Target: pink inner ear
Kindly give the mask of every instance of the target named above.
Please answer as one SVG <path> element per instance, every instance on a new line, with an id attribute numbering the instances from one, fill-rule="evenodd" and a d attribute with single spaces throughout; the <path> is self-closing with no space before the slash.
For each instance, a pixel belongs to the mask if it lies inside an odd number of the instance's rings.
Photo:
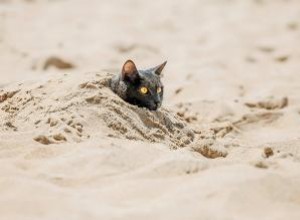
<path id="1" fill-rule="evenodd" d="M 122 71 L 122 75 L 123 77 L 127 76 L 131 78 L 132 77 L 137 73 L 137 70 L 135 65 L 133 61 L 131 60 L 127 60 L 123 66 Z"/>

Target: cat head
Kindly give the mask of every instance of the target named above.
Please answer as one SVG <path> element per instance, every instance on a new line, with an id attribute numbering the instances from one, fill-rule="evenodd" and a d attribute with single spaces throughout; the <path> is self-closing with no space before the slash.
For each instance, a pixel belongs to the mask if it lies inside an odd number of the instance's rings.
<path id="1" fill-rule="evenodd" d="M 160 79 L 162 71 L 165 66 L 167 62 L 162 63 L 162 64 L 152 68 L 144 70 L 138 70 L 135 64 L 132 60 L 128 60 L 124 63 L 121 74 L 121 78 L 127 86 L 126 97 L 126 101 L 132 104 L 137 105 L 140 107 L 145 107 L 151 110 L 156 110 L 162 105 L 163 95 L 164 89 Z"/>

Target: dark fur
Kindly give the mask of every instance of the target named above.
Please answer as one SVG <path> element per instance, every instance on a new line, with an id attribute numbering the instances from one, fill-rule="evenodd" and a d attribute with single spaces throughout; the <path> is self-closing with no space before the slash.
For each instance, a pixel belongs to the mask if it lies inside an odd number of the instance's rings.
<path id="1" fill-rule="evenodd" d="M 136 105 L 140 107 L 145 107 L 151 110 L 157 110 L 161 106 L 163 98 L 163 86 L 160 79 L 162 70 L 165 66 L 166 62 L 158 66 L 145 70 L 136 70 L 136 72 L 132 74 L 127 74 L 123 67 L 121 75 L 119 74 L 112 78 L 110 85 L 112 90 L 117 94 L 124 100 L 131 104 Z M 148 94 L 142 94 L 138 91 L 141 87 L 145 87 L 149 90 Z M 157 94 L 157 88 L 161 86 L 161 92 Z M 134 64 L 131 60 L 130 62 Z"/>

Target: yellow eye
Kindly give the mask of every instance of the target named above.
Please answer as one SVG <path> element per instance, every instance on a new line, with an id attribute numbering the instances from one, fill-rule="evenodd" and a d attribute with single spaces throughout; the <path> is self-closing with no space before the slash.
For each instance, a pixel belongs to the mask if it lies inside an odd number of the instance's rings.
<path id="1" fill-rule="evenodd" d="M 158 87 L 157 89 L 157 93 L 160 93 L 161 91 L 161 87 Z"/>
<path id="2" fill-rule="evenodd" d="M 140 89 L 140 93 L 144 94 L 148 93 L 148 89 L 145 87 L 141 87 Z"/>

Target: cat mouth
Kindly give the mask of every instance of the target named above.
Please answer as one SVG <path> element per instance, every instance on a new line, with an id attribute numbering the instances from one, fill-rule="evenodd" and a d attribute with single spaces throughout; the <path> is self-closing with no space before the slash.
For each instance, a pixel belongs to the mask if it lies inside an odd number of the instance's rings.
<path id="1" fill-rule="evenodd" d="M 160 106 L 160 104 L 154 104 L 150 106 L 149 105 L 148 109 L 153 111 L 157 110 Z"/>
<path id="2" fill-rule="evenodd" d="M 133 102 L 130 104 L 137 105 L 139 107 L 146 108 L 152 111 L 154 111 L 158 109 L 161 105 L 161 103 L 149 103 L 145 104 L 134 102 Z"/>
<path id="3" fill-rule="evenodd" d="M 149 111 L 150 110 L 154 111 L 158 109 L 157 105 L 156 107 L 149 107 Z"/>

